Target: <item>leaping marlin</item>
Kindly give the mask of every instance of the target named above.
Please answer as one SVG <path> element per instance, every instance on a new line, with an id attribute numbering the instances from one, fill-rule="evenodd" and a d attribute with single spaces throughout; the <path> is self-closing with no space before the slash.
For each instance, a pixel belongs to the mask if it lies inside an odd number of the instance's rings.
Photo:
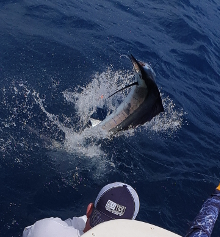
<path id="1" fill-rule="evenodd" d="M 114 93 L 113 95 L 118 92 L 122 90 L 131 86 L 135 86 L 131 90 L 128 95 L 115 111 L 108 116 L 102 121 L 91 119 L 92 126 L 98 126 L 107 131 L 115 133 L 122 130 L 126 130 L 130 128 L 134 128 L 145 123 L 150 120 L 164 110 L 160 93 L 157 86 L 155 82 L 155 74 L 152 68 L 147 64 L 137 61 L 132 54 L 130 58 L 133 64 L 135 72 L 135 76 L 136 82 L 133 83 Z"/>

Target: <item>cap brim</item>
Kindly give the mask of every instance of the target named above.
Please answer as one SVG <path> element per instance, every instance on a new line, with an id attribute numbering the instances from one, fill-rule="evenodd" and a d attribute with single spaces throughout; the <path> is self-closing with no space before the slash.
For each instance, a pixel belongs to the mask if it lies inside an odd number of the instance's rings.
<path id="1" fill-rule="evenodd" d="M 113 218 L 112 218 L 102 213 L 95 208 L 94 208 L 90 218 L 90 226 L 93 227 L 101 223 L 107 221 L 115 219 Z"/>

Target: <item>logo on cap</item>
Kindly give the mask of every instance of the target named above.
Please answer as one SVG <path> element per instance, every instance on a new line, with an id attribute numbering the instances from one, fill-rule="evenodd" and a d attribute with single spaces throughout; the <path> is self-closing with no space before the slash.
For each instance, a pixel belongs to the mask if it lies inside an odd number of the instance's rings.
<path id="1" fill-rule="evenodd" d="M 121 216 L 125 213 L 125 211 L 126 207 L 118 204 L 110 200 L 109 199 L 105 206 L 105 209 L 110 212 L 116 215 Z"/>

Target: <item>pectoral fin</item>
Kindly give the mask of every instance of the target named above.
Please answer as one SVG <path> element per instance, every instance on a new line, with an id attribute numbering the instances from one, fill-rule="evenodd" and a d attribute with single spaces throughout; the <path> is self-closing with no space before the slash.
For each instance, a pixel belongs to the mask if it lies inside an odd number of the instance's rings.
<path id="1" fill-rule="evenodd" d="M 131 84 L 126 86 L 119 90 L 110 95 L 107 99 L 119 92 L 132 86 L 137 85 L 138 85 L 138 82 L 135 82 Z"/>
<path id="2" fill-rule="evenodd" d="M 90 118 L 90 123 L 91 121 L 92 127 L 98 126 L 97 125 L 102 121 L 98 120 L 95 119 L 91 118 Z"/>

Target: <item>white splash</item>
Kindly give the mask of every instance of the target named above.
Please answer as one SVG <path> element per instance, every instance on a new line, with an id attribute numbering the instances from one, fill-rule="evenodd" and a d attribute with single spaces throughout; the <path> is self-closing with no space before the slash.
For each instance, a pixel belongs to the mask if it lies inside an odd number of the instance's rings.
<path id="1" fill-rule="evenodd" d="M 114 111 L 128 94 L 129 89 L 123 91 L 107 99 L 109 95 L 113 93 L 117 90 L 132 82 L 133 78 L 133 73 L 129 71 L 113 71 L 112 69 L 108 69 L 104 72 L 95 74 L 91 82 L 85 86 L 76 88 L 74 92 L 66 91 L 63 92 L 64 97 L 67 101 L 75 106 L 76 111 L 79 121 L 75 128 L 66 128 L 59 120 L 59 115 L 54 115 L 47 112 L 40 97 L 36 95 L 36 101 L 39 105 L 41 109 L 47 116 L 52 123 L 56 125 L 59 129 L 65 133 L 65 139 L 63 143 L 59 144 L 55 142 L 53 143 L 54 147 L 62 149 L 70 153 L 77 153 L 89 157 L 100 157 L 105 155 L 102 149 L 102 140 L 110 138 L 110 134 L 97 127 L 83 129 L 90 117 L 97 107 L 103 107 L 104 104 L 110 111 Z M 137 129 L 132 129 L 118 133 L 116 136 L 134 136 L 135 131 L 140 132 L 144 131 L 161 133 L 172 133 L 181 128 L 183 121 L 183 116 L 184 114 L 182 110 L 177 110 L 175 105 L 172 100 L 168 97 L 163 98 L 162 94 L 162 99 L 165 110 L 165 112 L 160 114 L 152 119 L 151 121 L 146 123 Z M 77 131 L 73 130 L 77 128 Z"/>
<path id="2" fill-rule="evenodd" d="M 84 87 L 79 87 L 73 92 L 66 91 L 62 93 L 68 102 L 73 103 L 76 109 L 77 113 L 80 118 L 80 122 L 82 123 L 82 126 L 85 125 L 90 117 L 98 106 L 102 108 L 104 104 L 111 111 L 115 110 L 119 105 L 125 96 L 127 90 L 123 91 L 123 93 L 120 93 L 113 97 L 107 99 L 111 94 L 118 90 L 118 88 L 121 88 L 128 84 L 132 79 L 134 75 L 126 71 L 117 71 L 115 72 L 110 69 L 100 74 L 96 73 L 93 78 L 93 80 L 89 84 Z"/>
<path id="3" fill-rule="evenodd" d="M 84 126 L 88 121 L 92 113 L 99 107 L 106 106 L 109 111 L 114 111 L 124 99 L 128 93 L 129 89 L 122 91 L 107 99 L 111 94 L 134 81 L 132 71 L 116 71 L 108 69 L 101 73 L 96 73 L 92 78 L 90 83 L 82 87 L 78 87 L 73 91 L 67 90 L 63 92 L 65 100 L 75 106 L 76 113 L 74 116 L 79 120 L 72 128 L 68 122 L 68 127 L 63 119 L 71 121 L 68 115 L 48 113 L 46 101 L 41 98 L 42 96 L 37 93 L 23 82 L 17 83 L 13 83 L 8 87 L 2 89 L 3 98 L 1 103 L 10 113 L 1 123 L 0 131 L 8 136 L 2 136 L 0 140 L 0 151 L 4 156 L 9 155 L 13 149 L 18 149 L 31 150 L 32 146 L 36 147 L 44 145 L 51 153 L 51 157 L 59 163 L 59 168 L 63 163 L 63 176 L 68 183 L 72 179 L 71 174 L 76 178 L 72 182 L 80 182 L 80 169 L 83 163 L 83 169 L 91 170 L 91 175 L 95 175 L 96 183 L 104 175 L 112 170 L 116 170 L 114 162 L 106 152 L 106 142 L 115 137 L 110 137 L 110 134 L 97 127 L 84 129 Z M 169 97 L 162 95 L 162 99 L 165 112 L 160 114 L 148 122 L 138 128 L 120 132 L 114 136 L 133 137 L 141 133 L 148 137 L 155 133 L 172 134 L 182 127 L 184 114 L 183 110 L 177 108 L 177 107 Z M 27 132 L 27 137 L 13 137 L 13 135 L 8 135 L 8 128 L 16 128 Z M 36 112 L 36 103 L 45 116 L 40 117 L 44 120 L 39 122 L 38 113 L 40 111 Z M 66 136 L 63 140 L 58 138 L 61 130 Z M 22 159 L 15 159 L 15 163 L 21 163 Z M 69 166 L 71 175 L 66 174 Z M 42 144 L 38 142 L 35 136 L 41 140 Z M 70 165 L 67 160 L 71 160 Z M 78 170 L 73 171 L 73 167 Z M 34 139 L 30 141 L 30 137 Z"/>

